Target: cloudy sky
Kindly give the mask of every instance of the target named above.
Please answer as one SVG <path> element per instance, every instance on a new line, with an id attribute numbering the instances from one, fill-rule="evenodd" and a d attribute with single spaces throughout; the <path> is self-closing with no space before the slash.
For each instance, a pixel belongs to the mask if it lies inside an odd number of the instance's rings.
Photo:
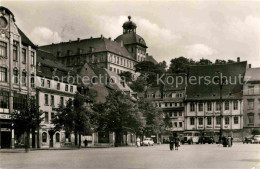
<path id="1" fill-rule="evenodd" d="M 15 14 L 17 24 L 29 37 L 36 44 L 41 45 L 77 39 L 79 37 L 82 39 L 91 37 L 98 37 L 101 35 L 115 39 L 118 35 L 122 34 L 122 24 L 127 20 L 127 16 L 131 15 L 133 20 L 137 25 L 137 34 L 141 35 L 145 40 L 148 46 L 148 53 L 154 56 L 157 61 L 161 61 L 165 60 L 168 64 L 172 58 L 183 56 L 197 60 L 201 58 L 209 59 L 213 61 L 217 58 L 226 60 L 230 59 L 234 60 L 238 57 L 251 63 L 253 67 L 260 67 L 260 1 L 166 1 L 162 2 L 156 1 L 134 1 L 136 2 L 125 1 L 23 1 L 2 0 L 1 4 L 11 10 Z"/>

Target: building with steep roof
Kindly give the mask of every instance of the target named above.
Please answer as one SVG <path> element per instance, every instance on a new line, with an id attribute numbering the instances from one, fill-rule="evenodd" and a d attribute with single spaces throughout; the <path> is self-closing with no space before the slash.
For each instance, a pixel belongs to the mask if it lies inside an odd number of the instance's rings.
<path id="1" fill-rule="evenodd" d="M 238 136 L 243 126 L 243 78 L 246 72 L 247 62 L 236 62 L 238 63 L 226 64 L 221 64 L 197 66 L 190 66 L 188 76 L 188 83 L 186 91 L 185 104 L 185 130 L 193 132 L 193 131 L 197 131 L 202 134 L 206 134 L 215 135 L 216 142 L 218 139 L 218 135 L 221 128 L 226 135 L 234 135 L 234 137 Z"/>
<path id="2" fill-rule="evenodd" d="M 85 39 L 80 39 L 79 37 L 76 41 L 63 42 L 55 44 L 44 45 L 39 47 L 41 50 L 52 53 L 57 60 L 61 62 L 68 67 L 73 67 L 75 68 L 83 66 L 85 62 L 90 63 L 95 66 L 101 68 L 105 68 L 118 74 L 128 71 L 135 75 L 135 64 L 142 61 L 148 60 L 154 62 L 154 60 L 151 55 L 147 60 L 146 52 L 147 46 L 145 41 L 140 35 L 136 34 L 137 25 L 132 21 L 130 16 L 128 21 L 123 24 L 123 34 L 119 36 L 114 40 L 110 38 L 106 38 L 101 35 L 101 37 Z"/>
<path id="3" fill-rule="evenodd" d="M 244 82 L 245 82 L 243 88 L 243 99 L 244 107 L 243 105 L 244 111 L 244 128 L 246 134 L 247 132 L 247 136 L 251 134 L 252 130 L 258 130 L 259 133 L 260 131 L 260 68 L 253 68 L 249 67 L 246 71 Z"/>
<path id="4" fill-rule="evenodd" d="M 55 116 L 58 109 L 60 105 L 65 105 L 69 99 L 73 99 L 77 91 L 77 85 L 75 80 L 76 78 L 76 73 L 59 62 L 54 60 L 51 53 L 45 52 L 38 50 L 37 55 L 36 85 L 37 101 L 39 108 L 39 110 L 43 112 L 42 116 L 43 120 L 41 123 L 39 131 L 39 148 L 60 147 L 67 144 L 72 144 L 74 135 L 66 135 L 64 131 L 53 131 L 54 126 L 51 121 Z"/>
<path id="5" fill-rule="evenodd" d="M 0 148 L 15 148 L 15 143 L 19 144 L 19 141 L 15 141 L 15 132 L 11 128 L 10 113 L 21 109 L 25 106 L 26 102 L 26 98 L 35 97 L 35 87 L 36 65 L 36 47 L 31 41 L 19 28 L 16 24 L 14 14 L 10 10 L 6 8 L 1 6 L 0 9 Z"/>

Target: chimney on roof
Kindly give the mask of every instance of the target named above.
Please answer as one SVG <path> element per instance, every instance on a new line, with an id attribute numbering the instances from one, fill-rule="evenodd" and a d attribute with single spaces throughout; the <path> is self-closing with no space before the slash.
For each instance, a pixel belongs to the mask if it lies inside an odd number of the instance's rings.
<path id="1" fill-rule="evenodd" d="M 101 39 L 103 39 L 103 35 L 101 33 Z"/>
<path id="2" fill-rule="evenodd" d="M 80 42 L 80 38 L 77 38 L 77 41 Z"/>
<path id="3" fill-rule="evenodd" d="M 89 38 L 92 39 L 92 36 Z"/>
<path id="4" fill-rule="evenodd" d="M 240 62 L 240 57 L 237 57 L 237 62 Z"/>
<path id="5" fill-rule="evenodd" d="M 69 43 L 71 43 L 71 40 L 69 40 Z"/>
<path id="6" fill-rule="evenodd" d="M 249 64 L 249 68 L 251 68 L 251 64 Z"/>
<path id="7" fill-rule="evenodd" d="M 120 43 L 121 41 L 121 47 L 123 47 L 123 41 L 121 39 Z"/>

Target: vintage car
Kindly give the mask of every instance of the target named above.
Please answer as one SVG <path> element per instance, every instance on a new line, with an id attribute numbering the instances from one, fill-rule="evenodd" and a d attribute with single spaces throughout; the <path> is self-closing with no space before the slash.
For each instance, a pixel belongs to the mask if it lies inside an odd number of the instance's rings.
<path id="1" fill-rule="evenodd" d="M 187 144 L 199 143 L 199 132 L 193 131 L 187 131 L 183 133 L 183 137 L 181 137 L 181 142 L 182 144 L 189 143 Z"/>

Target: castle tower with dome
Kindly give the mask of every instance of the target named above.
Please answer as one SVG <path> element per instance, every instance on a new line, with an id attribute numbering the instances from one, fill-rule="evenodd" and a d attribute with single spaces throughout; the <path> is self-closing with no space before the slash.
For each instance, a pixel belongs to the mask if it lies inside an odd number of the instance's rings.
<path id="1" fill-rule="evenodd" d="M 146 49 L 148 48 L 145 41 L 141 36 L 136 33 L 137 25 L 132 21 L 131 20 L 131 16 L 127 16 L 129 20 L 124 23 L 122 27 L 123 27 L 123 34 L 119 36 L 114 40 L 121 43 L 126 47 L 126 48 L 130 54 L 134 57 L 134 59 L 138 62 L 146 60 Z"/>

